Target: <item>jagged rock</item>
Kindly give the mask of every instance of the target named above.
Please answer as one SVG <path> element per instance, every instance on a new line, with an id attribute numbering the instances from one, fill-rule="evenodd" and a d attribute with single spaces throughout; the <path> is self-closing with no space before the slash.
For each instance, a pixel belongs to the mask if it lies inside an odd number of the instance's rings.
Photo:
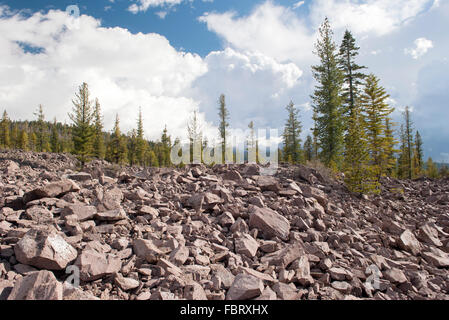
<path id="1" fill-rule="evenodd" d="M 226 300 L 248 300 L 257 297 L 261 295 L 264 289 L 263 282 L 259 279 L 253 276 L 245 274 L 240 274 L 236 276 L 232 285 L 228 291 L 226 296 Z"/>
<path id="2" fill-rule="evenodd" d="M 32 229 L 26 233 L 22 239 L 15 245 L 14 250 L 16 258 L 21 263 L 34 266 L 41 269 L 56 270 L 62 270 L 70 263 L 76 259 L 77 255 L 77 251 L 58 234 L 50 231 Z"/>
<path id="3" fill-rule="evenodd" d="M 127 291 L 135 289 L 140 285 L 139 281 L 132 278 L 127 278 L 118 273 L 115 277 L 114 280 L 115 282 L 122 290 Z"/>
<path id="4" fill-rule="evenodd" d="M 287 219 L 276 212 L 268 208 L 263 208 L 253 207 L 253 211 L 250 213 L 249 228 L 257 228 L 265 236 L 269 238 L 278 237 L 283 240 L 288 240 L 289 233 L 290 229 L 290 224 Z"/>
<path id="5" fill-rule="evenodd" d="M 439 247 L 443 246 L 442 242 L 438 239 L 438 231 L 434 228 L 428 224 L 425 225 L 419 228 L 418 234 L 417 236 L 419 240 L 423 241 L 423 242 L 434 246 Z"/>
<path id="6" fill-rule="evenodd" d="M 8 297 L 8 300 L 63 300 L 63 285 L 56 278 L 52 272 L 45 270 L 40 270 L 42 271 L 32 273 L 16 281 L 14 287 Z"/>
<path id="7" fill-rule="evenodd" d="M 94 218 L 97 212 L 96 208 L 93 206 L 88 206 L 77 204 L 70 204 L 65 207 L 61 213 L 61 217 L 65 217 L 72 216 L 78 221 L 83 222 Z"/>
<path id="8" fill-rule="evenodd" d="M 244 234 L 236 239 L 235 240 L 235 252 L 239 254 L 243 254 L 249 257 L 249 258 L 253 258 L 256 254 L 259 246 L 256 240 L 248 234 Z"/>
<path id="9" fill-rule="evenodd" d="M 415 255 L 419 254 L 421 250 L 421 246 L 419 242 L 414 235 L 410 230 L 405 230 L 400 236 L 398 240 L 398 243 L 401 248 Z"/>
<path id="10" fill-rule="evenodd" d="M 75 264 L 80 270 L 80 280 L 88 282 L 97 280 L 103 277 L 111 275 L 117 273 L 120 269 L 122 264 L 119 258 L 111 254 L 107 254 L 98 252 L 91 249 L 87 249 L 82 252 L 78 257 Z"/>
<path id="11" fill-rule="evenodd" d="M 281 190 L 278 180 L 274 177 L 270 176 L 258 176 L 256 179 L 257 186 L 263 191 L 270 191 L 277 192 Z"/>
<path id="12" fill-rule="evenodd" d="M 119 209 L 114 209 L 102 212 L 98 212 L 95 214 L 95 218 L 101 221 L 118 221 L 124 219 L 127 217 L 126 213 L 123 208 L 117 208 Z"/>
<path id="13" fill-rule="evenodd" d="M 33 190 L 24 194 L 23 199 L 25 203 L 29 202 L 33 200 L 44 198 L 54 198 L 62 196 L 70 192 L 76 192 L 80 190 L 80 188 L 74 181 L 70 180 L 61 180 L 61 181 L 50 183 L 42 187 Z"/>
<path id="14" fill-rule="evenodd" d="M 383 272 L 383 274 L 384 278 L 391 282 L 395 284 L 399 284 L 406 283 L 407 281 L 407 279 L 405 275 L 401 270 L 394 268 L 393 268 Z"/>

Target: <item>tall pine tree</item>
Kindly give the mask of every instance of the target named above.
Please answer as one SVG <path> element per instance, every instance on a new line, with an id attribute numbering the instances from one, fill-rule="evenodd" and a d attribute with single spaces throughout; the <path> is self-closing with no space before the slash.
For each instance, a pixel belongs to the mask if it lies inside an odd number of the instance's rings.
<path id="1" fill-rule="evenodd" d="M 136 158 L 137 162 L 141 165 L 145 165 L 145 155 L 147 147 L 147 143 L 145 140 L 144 135 L 143 118 L 141 108 L 139 108 L 139 114 L 137 124 L 136 141 Z"/>
<path id="2" fill-rule="evenodd" d="M 387 120 L 390 121 L 389 116 L 395 110 L 387 104 L 387 100 L 389 97 L 384 88 L 380 86 L 378 78 L 371 73 L 366 79 L 364 90 L 361 96 L 361 101 L 365 117 L 367 135 L 368 147 L 370 154 L 370 159 L 375 171 L 379 177 L 387 173 L 389 166 L 389 158 L 391 151 L 394 147 L 390 138 L 386 134 L 386 129 Z"/>
<path id="3" fill-rule="evenodd" d="M 69 116 L 73 123 L 72 135 L 74 144 L 74 153 L 77 155 L 82 167 L 84 167 L 85 163 L 90 159 L 93 154 L 93 147 L 94 129 L 93 125 L 94 113 L 92 109 L 92 104 L 89 98 L 89 91 L 87 83 L 83 83 L 79 88 L 75 98 L 72 102 L 74 106 L 73 111 Z"/>
<path id="4" fill-rule="evenodd" d="M 345 87 L 343 90 L 343 96 L 346 114 L 350 116 L 352 108 L 354 108 L 359 95 L 359 89 L 362 84 L 365 77 L 365 75 L 360 71 L 367 68 L 356 64 L 355 59 L 358 55 L 359 47 L 356 46 L 354 37 L 350 31 L 346 29 L 339 53 L 339 67 L 344 76 Z"/>
<path id="5" fill-rule="evenodd" d="M 283 144 L 284 142 L 283 153 L 284 161 L 293 163 L 297 163 L 301 162 L 301 139 L 300 137 L 302 128 L 301 123 L 299 119 L 299 110 L 295 108 L 294 104 L 292 101 L 287 105 L 286 109 L 288 113 L 288 116 L 283 135 Z"/>
<path id="6" fill-rule="evenodd" d="M 9 148 L 11 143 L 10 138 L 10 121 L 7 113 L 5 109 L 0 124 L 0 148 Z"/>
<path id="7" fill-rule="evenodd" d="M 424 163 L 423 162 L 423 156 L 424 158 L 423 151 L 423 144 L 421 136 L 418 130 L 416 133 L 414 146 L 415 146 L 413 154 L 413 162 L 414 174 L 416 177 L 420 176 L 423 172 Z"/>
<path id="8" fill-rule="evenodd" d="M 320 60 L 320 65 L 314 66 L 312 68 L 314 78 L 318 83 L 312 97 L 314 111 L 316 111 L 316 128 L 321 150 L 320 157 L 326 166 L 336 169 L 341 166 L 344 141 L 344 110 L 342 106 L 343 101 L 342 96 L 342 89 L 344 77 L 342 72 L 338 67 L 338 59 L 336 50 L 336 46 L 333 40 L 333 32 L 328 21 L 327 17 L 319 30 L 320 36 L 315 46 L 315 53 Z"/>
<path id="9" fill-rule="evenodd" d="M 126 162 L 128 156 L 128 152 L 127 148 L 126 141 L 122 135 L 120 128 L 120 121 L 117 113 L 115 122 L 110 141 L 108 146 L 107 159 L 111 162 L 122 165 Z"/>
<path id="10" fill-rule="evenodd" d="M 100 159 L 104 159 L 106 150 L 105 146 L 103 128 L 103 119 L 101 111 L 101 106 L 99 102 L 98 97 L 95 101 L 94 118 L 94 123 L 93 146 L 93 156 Z"/>
<path id="11" fill-rule="evenodd" d="M 39 152 L 45 152 L 50 151 L 50 147 L 48 135 L 47 130 L 47 125 L 45 122 L 45 116 L 43 110 L 43 106 L 39 104 L 37 112 L 35 114 L 37 117 L 37 126 L 36 139 L 37 137 L 36 144 L 36 151 Z"/>
<path id="12" fill-rule="evenodd" d="M 226 95 L 222 94 L 219 99 L 219 119 L 220 121 L 219 126 L 219 130 L 221 142 L 222 154 L 222 163 L 225 163 L 225 157 L 227 145 L 227 137 L 228 133 L 227 130 L 229 126 L 229 113 L 227 109 L 226 104 L 225 96 Z"/>

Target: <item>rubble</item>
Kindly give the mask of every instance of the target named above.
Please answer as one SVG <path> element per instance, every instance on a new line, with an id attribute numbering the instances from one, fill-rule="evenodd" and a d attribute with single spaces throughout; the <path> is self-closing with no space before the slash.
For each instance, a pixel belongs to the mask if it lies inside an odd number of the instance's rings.
<path id="1" fill-rule="evenodd" d="M 281 166 L 274 176 L 262 176 L 259 165 L 198 165 L 167 169 L 128 167 L 119 168 L 102 161 L 94 161 L 78 172 L 76 159 L 70 155 L 8 151 L 0 151 L 0 299 L 90 300 L 101 299 L 157 300 L 213 300 L 386 299 L 394 300 L 449 299 L 449 181 L 422 179 L 411 181 L 382 178 L 382 194 L 363 197 L 349 193 L 342 182 L 320 174 L 317 170 L 301 166 Z M 69 286 L 69 267 L 79 269 L 80 287 Z M 374 274 L 379 276 L 379 283 L 372 282 Z"/>

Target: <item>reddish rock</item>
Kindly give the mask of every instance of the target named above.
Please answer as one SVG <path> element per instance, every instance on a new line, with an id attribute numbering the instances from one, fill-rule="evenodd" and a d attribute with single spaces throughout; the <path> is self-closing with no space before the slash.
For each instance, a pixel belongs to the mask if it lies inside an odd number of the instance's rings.
<path id="1" fill-rule="evenodd" d="M 265 237 L 269 238 L 278 237 L 283 240 L 288 240 L 290 228 L 290 224 L 287 219 L 276 212 L 268 208 L 262 208 L 254 207 L 250 214 L 249 227 L 252 228 L 257 228 Z"/>

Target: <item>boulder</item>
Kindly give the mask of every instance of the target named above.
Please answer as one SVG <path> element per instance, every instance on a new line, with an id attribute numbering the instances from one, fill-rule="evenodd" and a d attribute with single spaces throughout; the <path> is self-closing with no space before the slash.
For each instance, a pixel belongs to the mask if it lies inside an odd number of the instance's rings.
<path id="1" fill-rule="evenodd" d="M 290 229 L 290 224 L 287 219 L 271 209 L 265 208 L 254 207 L 250 215 L 249 223 L 249 227 L 258 229 L 263 235 L 269 239 L 276 237 L 278 237 L 284 241 L 288 240 Z"/>
<path id="2" fill-rule="evenodd" d="M 228 291 L 226 296 L 226 300 L 247 300 L 255 298 L 261 295 L 264 289 L 263 281 L 251 275 L 243 274 L 238 274 L 235 278 L 233 283 Z"/>
<path id="3" fill-rule="evenodd" d="M 67 265 L 76 259 L 77 255 L 77 251 L 58 234 L 55 232 L 35 229 L 31 229 L 24 236 L 15 246 L 14 250 L 16 258 L 20 263 L 33 266 L 41 269 L 54 270 L 61 270 L 65 269 Z"/>
<path id="4" fill-rule="evenodd" d="M 56 278 L 52 272 L 45 270 L 40 270 L 42 271 L 32 273 L 16 281 L 13 289 L 8 297 L 8 300 L 63 300 L 63 285 Z"/>

